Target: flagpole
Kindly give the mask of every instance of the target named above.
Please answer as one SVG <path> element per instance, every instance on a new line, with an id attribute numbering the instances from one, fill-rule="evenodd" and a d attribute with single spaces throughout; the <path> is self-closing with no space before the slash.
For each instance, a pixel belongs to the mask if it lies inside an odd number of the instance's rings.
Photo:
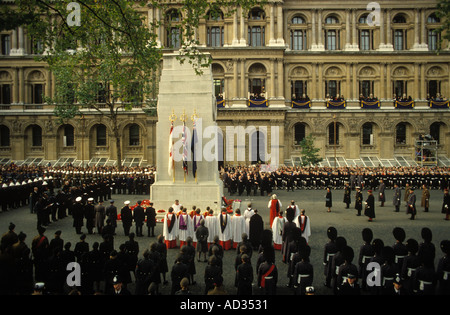
<path id="1" fill-rule="evenodd" d="M 184 182 L 186 182 L 186 168 L 185 163 L 187 163 L 187 161 L 185 161 L 186 155 L 185 157 L 186 151 L 185 153 L 186 147 L 186 142 L 185 125 L 186 119 L 185 110 L 183 110 L 183 114 L 180 116 L 180 120 L 183 121 L 183 136 L 184 140 L 183 147 L 183 160 L 184 178 Z"/>
<path id="2" fill-rule="evenodd" d="M 196 121 L 198 117 L 195 109 L 194 108 L 194 113 L 191 117 L 191 119 L 193 122 L 193 138 L 194 140 L 194 135 L 196 132 Z M 197 168 L 195 168 L 194 172 L 195 183 L 197 183 Z M 193 156 L 193 160 L 196 164 L 195 158 L 196 158 L 194 153 Z M 195 146 L 195 142 L 191 145 Z M 196 152 L 196 150 L 193 151 Z"/>

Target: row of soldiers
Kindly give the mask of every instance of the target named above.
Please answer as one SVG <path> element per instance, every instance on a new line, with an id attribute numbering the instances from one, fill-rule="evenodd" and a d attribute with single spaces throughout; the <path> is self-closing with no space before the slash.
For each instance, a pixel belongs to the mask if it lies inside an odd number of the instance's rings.
<path id="1" fill-rule="evenodd" d="M 402 188 L 408 183 L 410 187 L 419 188 L 425 185 L 431 189 L 444 189 L 450 187 L 450 168 L 357 168 L 340 168 L 336 169 L 330 168 L 315 168 L 281 167 L 272 171 L 262 171 L 258 166 L 252 167 L 227 167 L 223 169 L 222 174 L 224 185 L 227 188 L 230 195 L 236 194 L 255 195 L 259 194 L 264 195 L 270 194 L 274 189 L 285 189 L 292 192 L 296 189 L 324 189 L 329 186 L 335 189 L 342 189 L 348 182 L 353 191 L 357 186 L 363 189 L 377 189 L 381 179 L 385 184 L 387 189 L 391 189 L 396 185 Z"/>
<path id="2" fill-rule="evenodd" d="M 101 200 L 110 200 L 112 194 L 122 194 L 149 195 L 150 191 L 150 187 L 154 181 L 153 173 L 142 173 L 130 172 L 126 174 L 112 174 L 115 172 L 104 172 L 101 174 L 78 171 L 74 172 L 58 171 L 53 170 L 44 172 L 43 176 L 38 175 L 33 178 L 25 178 L 30 174 L 21 172 L 3 174 L 2 183 L 0 189 L 0 197 L 1 209 L 3 212 L 24 206 L 29 205 L 31 212 L 35 212 L 34 207 L 37 200 L 37 196 L 41 196 L 45 193 L 47 198 L 68 199 L 73 202 L 77 196 L 82 196 L 87 192 L 97 202 Z M 58 202 L 59 206 L 65 203 Z"/>

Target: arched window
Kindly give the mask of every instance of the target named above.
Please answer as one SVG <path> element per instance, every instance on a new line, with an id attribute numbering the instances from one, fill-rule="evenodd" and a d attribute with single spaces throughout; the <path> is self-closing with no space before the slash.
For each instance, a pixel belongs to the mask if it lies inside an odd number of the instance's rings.
<path id="1" fill-rule="evenodd" d="M 324 31 L 325 37 L 325 49 L 328 50 L 340 50 L 340 36 L 339 21 L 337 17 L 333 15 L 329 15 L 325 20 L 325 27 Z"/>
<path id="2" fill-rule="evenodd" d="M 102 124 L 100 124 L 96 126 L 96 146 L 106 146 L 107 144 L 107 133 L 106 126 Z"/>
<path id="3" fill-rule="evenodd" d="M 396 144 L 405 145 L 407 142 L 407 127 L 406 123 L 398 123 L 396 127 Z"/>
<path id="4" fill-rule="evenodd" d="M 393 34 L 394 44 L 393 42 L 394 50 L 403 50 L 407 49 L 407 32 L 406 17 L 402 14 L 396 14 L 392 20 L 393 24 L 393 31 L 392 29 Z"/>
<path id="5" fill-rule="evenodd" d="M 306 137 L 306 127 L 304 123 L 296 123 L 294 127 L 294 143 L 295 145 L 299 145 L 302 140 Z"/>
<path id="6" fill-rule="evenodd" d="M 430 134 L 433 139 L 436 140 L 439 145 L 441 142 L 441 128 L 443 125 L 443 123 L 439 122 L 434 122 L 434 123 L 430 125 Z"/>
<path id="7" fill-rule="evenodd" d="M 248 45 L 254 47 L 258 47 L 265 46 L 265 12 L 261 9 L 255 8 L 250 10 L 248 18 Z"/>
<path id="8" fill-rule="evenodd" d="M 373 140 L 373 124 L 368 122 L 368 123 L 363 124 L 362 129 L 362 144 L 365 145 L 373 145 L 374 141 Z"/>
<path id="9" fill-rule="evenodd" d="M 307 26 L 304 18 L 300 16 L 296 16 L 292 18 L 291 23 L 290 37 L 291 47 L 292 50 L 306 50 L 307 48 Z"/>
<path id="10" fill-rule="evenodd" d="M 32 128 L 32 146 L 34 147 L 38 147 L 42 146 L 42 129 L 41 127 L 37 125 L 33 125 Z"/>
<path id="11" fill-rule="evenodd" d="M 10 132 L 9 128 L 3 125 L 0 125 L 0 147 L 9 147 L 10 145 Z"/>
<path id="12" fill-rule="evenodd" d="M 338 123 L 330 123 L 328 127 L 328 144 L 332 146 L 333 145 L 339 145 L 340 143 L 339 134 L 340 136 L 340 124 Z"/>
<path id="13" fill-rule="evenodd" d="M 63 144 L 66 147 L 70 147 L 74 146 L 74 127 L 71 125 L 64 125 L 64 129 Z"/>
<path id="14" fill-rule="evenodd" d="M 140 128 L 138 124 L 131 124 L 129 128 L 129 145 L 132 146 L 136 146 L 140 145 Z"/>
<path id="15" fill-rule="evenodd" d="M 212 11 L 208 12 L 207 25 L 206 29 L 207 31 L 207 47 L 222 47 L 224 44 L 224 19 L 222 11 Z"/>
<path id="16" fill-rule="evenodd" d="M 171 9 L 173 10 L 168 11 L 166 15 L 166 46 L 169 48 L 177 49 L 181 47 L 181 15 L 179 11 L 175 9 Z"/>

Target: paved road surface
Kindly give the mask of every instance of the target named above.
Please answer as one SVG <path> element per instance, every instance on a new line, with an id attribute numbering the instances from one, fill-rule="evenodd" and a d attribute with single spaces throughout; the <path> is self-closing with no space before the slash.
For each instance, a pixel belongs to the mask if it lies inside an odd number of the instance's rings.
<path id="1" fill-rule="evenodd" d="M 393 228 L 397 226 L 403 227 L 406 232 L 406 239 L 415 238 L 420 244 L 421 240 L 421 228 L 428 227 L 433 231 L 433 242 L 436 247 L 436 264 L 442 253 L 439 247 L 441 240 L 450 239 L 450 221 L 445 221 L 441 209 L 443 192 L 439 190 L 431 190 L 430 212 L 424 213 L 420 206 L 421 190 L 416 190 L 418 202 L 416 220 L 412 221 L 405 213 L 403 204 L 399 213 L 395 213 L 392 204 L 392 191 L 386 191 L 387 201 L 382 209 L 376 201 L 376 217 L 373 222 L 368 222 L 365 216 L 357 217 L 352 203 L 350 209 L 346 209 L 343 201 L 343 190 L 333 190 L 333 208 L 330 214 L 325 207 L 325 190 L 297 190 L 291 193 L 284 190 L 274 191 L 282 202 L 284 210 L 293 198 L 300 208 L 306 209 L 306 213 L 310 218 L 312 233 L 309 243 L 312 249 L 310 259 L 314 267 L 314 286 L 318 295 L 332 295 L 332 290 L 323 286 L 323 267 L 322 262 L 323 248 L 327 240 L 326 230 L 330 226 L 336 227 L 339 235 L 345 237 L 349 246 L 353 248 L 357 257 L 362 240 L 361 234 L 362 228 L 369 227 L 373 230 L 374 238 L 381 238 L 386 245 L 393 245 L 395 240 L 392 234 Z M 0 214 L 0 230 L 2 234 L 7 231 L 9 222 L 14 222 L 16 226 L 16 233 L 22 231 L 28 235 L 26 242 L 30 246 L 32 238 L 37 235 L 36 226 L 36 216 L 30 213 L 27 206 Z M 72 226 L 72 218 L 68 217 L 50 224 L 47 228 L 46 235 L 51 239 L 55 230 L 63 230 L 61 237 L 65 242 L 70 241 L 73 245 L 80 239 Z M 266 228 L 268 228 L 269 214 L 267 207 L 269 197 L 265 196 L 225 196 L 229 198 L 242 200 L 241 209 L 243 211 L 250 200 L 253 204 L 253 208 L 258 209 L 264 220 Z M 234 268 L 235 250 L 225 251 L 224 264 L 224 284 L 229 293 L 235 294 L 234 279 L 235 273 Z M 285 295 L 294 294 L 286 287 L 287 281 L 287 266 L 282 263 L 280 252 L 276 252 L 276 263 L 279 273 L 278 294 Z M 197 273 L 195 277 L 197 284 L 190 287 L 191 292 L 195 294 L 203 294 L 203 274 L 206 263 L 196 263 Z M 140 195 L 112 195 L 119 210 L 125 200 L 130 200 L 132 204 L 138 200 L 147 197 Z M 157 239 L 145 236 L 136 238 L 139 243 L 141 252 Z M 127 240 L 119 223 L 115 240 L 115 248 Z M 170 249 L 168 255 L 169 270 L 171 267 L 179 249 Z M 91 245 L 96 241 L 101 242 L 100 234 L 87 235 L 86 241 Z M 161 286 L 161 292 L 169 295 L 170 285 Z M 156 226 L 156 235 L 162 233 L 162 223 Z M 257 255 L 253 255 L 252 262 L 254 267 Z M 129 288 L 134 293 L 134 285 L 130 284 Z M 259 289 L 255 287 L 254 293 L 259 293 Z M 368 195 L 364 190 L 364 199 Z M 191 205 L 185 205 L 190 209 Z M 354 201 L 354 191 L 352 197 Z M 83 232 L 87 232 L 84 227 Z"/>

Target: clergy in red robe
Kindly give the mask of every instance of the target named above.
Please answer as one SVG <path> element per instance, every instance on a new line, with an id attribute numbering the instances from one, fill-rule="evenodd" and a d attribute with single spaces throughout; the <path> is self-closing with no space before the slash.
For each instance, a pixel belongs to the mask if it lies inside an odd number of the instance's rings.
<path id="1" fill-rule="evenodd" d="M 269 200 L 268 206 L 270 213 L 270 221 L 269 223 L 271 227 L 275 217 L 277 217 L 282 206 L 281 201 L 277 199 L 277 198 L 276 194 L 273 194 L 270 201 Z"/>

